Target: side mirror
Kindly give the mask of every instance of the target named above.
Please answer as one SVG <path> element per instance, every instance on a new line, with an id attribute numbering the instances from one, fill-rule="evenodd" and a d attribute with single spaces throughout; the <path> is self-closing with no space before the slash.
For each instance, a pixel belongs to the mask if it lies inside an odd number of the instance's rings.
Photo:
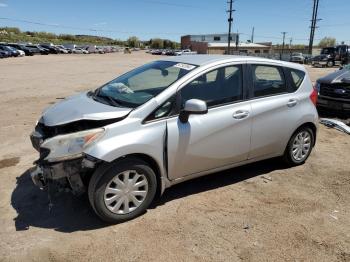
<path id="1" fill-rule="evenodd" d="M 184 123 L 188 122 L 189 115 L 194 114 L 205 114 L 209 111 L 208 110 L 206 102 L 198 99 L 190 99 L 185 102 L 184 108 L 180 113 L 179 118 L 182 123 Z"/>

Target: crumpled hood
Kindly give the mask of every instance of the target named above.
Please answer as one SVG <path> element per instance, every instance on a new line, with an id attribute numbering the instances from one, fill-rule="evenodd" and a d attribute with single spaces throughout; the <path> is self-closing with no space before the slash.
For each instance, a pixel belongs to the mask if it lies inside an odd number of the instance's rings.
<path id="1" fill-rule="evenodd" d="M 103 120 L 119 118 L 124 117 L 133 109 L 127 108 L 110 106 L 96 101 L 89 97 L 88 98 L 87 92 L 69 97 L 58 103 L 46 109 L 43 113 L 40 122 L 44 123 L 47 126 L 54 126 L 61 125 L 80 120 Z"/>
<path id="2" fill-rule="evenodd" d="M 346 69 L 341 69 L 343 70 L 338 70 L 326 76 L 319 79 L 318 78 L 318 82 L 327 84 L 340 83 L 349 83 L 350 85 L 350 70 Z"/>

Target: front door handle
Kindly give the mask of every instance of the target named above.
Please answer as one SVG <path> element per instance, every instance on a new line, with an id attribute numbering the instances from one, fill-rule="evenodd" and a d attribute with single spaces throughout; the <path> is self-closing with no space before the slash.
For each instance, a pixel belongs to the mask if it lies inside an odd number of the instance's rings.
<path id="1" fill-rule="evenodd" d="M 293 106 L 297 105 L 298 101 L 295 99 L 291 99 L 287 102 L 287 106 L 290 107 L 295 107 Z"/>
<path id="2" fill-rule="evenodd" d="M 233 118 L 238 119 L 243 119 L 249 116 L 249 112 L 247 111 L 239 110 L 237 111 L 233 114 Z"/>

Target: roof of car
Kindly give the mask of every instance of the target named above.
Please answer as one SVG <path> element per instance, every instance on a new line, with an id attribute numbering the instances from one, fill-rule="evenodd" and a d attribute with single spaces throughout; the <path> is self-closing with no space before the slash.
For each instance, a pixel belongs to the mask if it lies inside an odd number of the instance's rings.
<path id="1" fill-rule="evenodd" d="M 229 62 L 242 61 L 256 61 L 270 63 L 275 63 L 304 70 L 305 70 L 301 65 L 278 60 L 274 60 L 266 58 L 253 57 L 249 56 L 224 55 L 206 55 L 197 54 L 193 55 L 184 55 L 172 57 L 168 57 L 160 60 L 169 61 L 173 61 L 175 62 L 191 64 L 201 66 L 221 61 Z"/>
<path id="2" fill-rule="evenodd" d="M 162 60 L 171 61 L 182 63 L 186 63 L 200 66 L 218 61 L 230 59 L 228 60 L 242 60 L 245 58 L 242 56 L 238 56 L 218 55 L 202 55 L 194 54 L 192 55 L 184 55 L 172 57 L 167 57 L 166 59 L 162 59 Z"/>

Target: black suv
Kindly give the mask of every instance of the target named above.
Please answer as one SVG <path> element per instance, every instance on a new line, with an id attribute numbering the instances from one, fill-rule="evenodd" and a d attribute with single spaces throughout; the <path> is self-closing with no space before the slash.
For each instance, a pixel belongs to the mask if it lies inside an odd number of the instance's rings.
<path id="1" fill-rule="evenodd" d="M 317 80 L 316 85 L 319 94 L 318 99 L 317 106 L 320 108 L 325 108 L 339 111 L 340 110 L 344 112 L 350 113 L 350 65 L 346 65 L 339 70 Z"/>
<path id="2" fill-rule="evenodd" d="M 349 62 L 350 48 L 349 46 L 345 45 L 339 45 L 335 47 L 330 47 L 322 48 L 321 50 L 321 54 L 317 56 L 314 57 L 312 61 L 312 65 L 317 66 L 323 66 L 332 67 L 335 65 L 344 65 L 348 63 Z"/>

